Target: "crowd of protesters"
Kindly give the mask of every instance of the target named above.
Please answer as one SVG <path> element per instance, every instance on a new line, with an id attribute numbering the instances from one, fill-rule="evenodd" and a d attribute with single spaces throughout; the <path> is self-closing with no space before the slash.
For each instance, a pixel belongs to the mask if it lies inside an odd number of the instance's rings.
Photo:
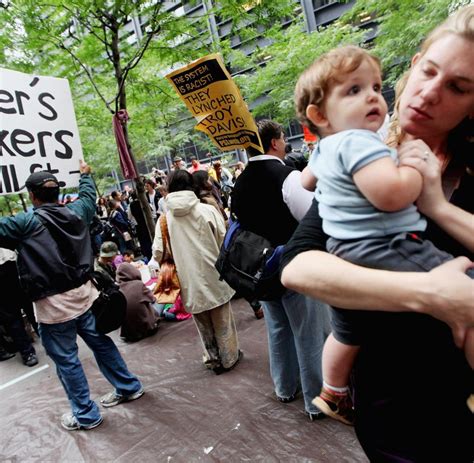
<path id="1" fill-rule="evenodd" d="M 344 47 L 321 57 L 300 76 L 295 95 L 298 118 L 322 139 L 307 149 L 310 160 L 290 150 L 281 125 L 266 119 L 257 123 L 264 154 L 248 148 L 249 162 L 235 165 L 232 173 L 220 160 L 207 167 L 194 157 L 188 167 L 178 155 L 168 176 L 156 169 L 144 180 L 147 203 L 156 226 L 152 243 L 135 191 L 117 192 L 96 199 L 88 165 L 82 162 L 78 199 L 58 204 L 59 181 L 48 172 L 33 173 L 25 183 L 35 210 L 0 220 L 0 264 L 3 276 L 19 280 L 25 298 L 2 299 L 0 323 L 15 335 L 15 347 L 28 367 L 37 364 L 36 353 L 24 329 L 21 309 L 31 317 L 30 301 L 34 301 L 37 328 L 48 355 L 52 358 L 73 410 L 60 419 L 66 430 L 93 429 L 103 422 L 99 407 L 90 399 L 87 381 L 77 354 L 76 337 L 78 333 L 94 352 L 99 368 L 115 389 L 99 401 L 105 408 L 138 399 L 145 393 L 141 381 L 130 372 L 111 338 L 97 331 L 90 308 L 99 293 L 89 279 L 92 271 L 103 285 L 119 285 L 127 300 L 127 319 L 120 334 L 131 342 L 155 334 L 163 309 L 141 279 L 140 265 L 158 263 L 170 245 L 181 285 L 179 308 L 192 316 L 202 344 L 204 367 L 219 375 L 235 368 L 242 357 L 231 302 L 235 292 L 220 278 L 214 266 L 230 219 L 235 216 L 245 229 L 266 237 L 274 246 L 285 245 L 281 278 L 288 290 L 267 302 L 249 301 L 257 317 L 266 319 L 271 377 L 277 402 L 290 403 L 301 393 L 308 420 L 315 421 L 328 416 L 354 426 L 362 447 L 372 462 L 472 461 L 474 333 L 473 281 L 467 275 L 473 264 L 465 256 L 473 258 L 472 224 L 474 209 L 472 142 L 474 113 L 474 5 L 461 9 L 430 34 L 398 89 L 395 112 L 389 133 L 390 151 L 380 139 L 387 108 L 381 96 L 381 71 L 379 61 L 357 47 Z M 12 354 L 0 347 L 0 360 L 7 360 Z M 395 194 L 392 189 L 399 180 L 404 187 Z M 331 324 L 328 304 L 345 309 L 334 309 Z M 18 267 L 18 276 L 8 270 Z"/>

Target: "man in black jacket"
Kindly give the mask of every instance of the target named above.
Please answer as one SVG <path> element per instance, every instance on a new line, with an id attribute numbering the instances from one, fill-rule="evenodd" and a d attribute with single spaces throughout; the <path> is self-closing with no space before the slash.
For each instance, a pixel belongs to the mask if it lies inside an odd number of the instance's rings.
<path id="1" fill-rule="evenodd" d="M 122 402 L 136 399 L 142 396 L 144 392 L 140 381 L 128 371 L 127 367 L 113 341 L 107 336 L 96 331 L 94 314 L 89 310 L 98 293 L 90 280 L 93 259 L 88 227 L 95 212 L 95 190 L 88 165 L 82 162 L 80 166 L 81 176 L 79 190 L 79 199 L 65 206 L 58 203 L 59 183 L 55 176 L 45 171 L 32 173 L 25 183 L 35 210 L 0 220 L 0 246 L 18 250 L 18 271 L 22 286 L 30 299 L 34 301 L 41 339 L 46 351 L 56 365 L 59 378 L 67 394 L 73 412 L 61 417 L 61 425 L 67 430 L 92 429 L 100 425 L 103 419 L 96 403 L 90 399 L 88 383 L 78 356 L 76 340 L 78 333 L 93 351 L 100 370 L 115 389 L 100 400 L 104 407 L 115 406 Z"/>
<path id="2" fill-rule="evenodd" d="M 275 122 L 268 120 L 258 122 L 259 133 L 266 154 L 250 151 L 251 158 L 246 168 L 236 181 L 231 202 L 232 213 L 236 215 L 242 227 L 266 238 L 275 246 L 286 244 L 311 204 L 313 195 L 302 188 L 300 178 L 301 172 L 285 165 L 283 161 L 285 154 L 285 137 L 281 126 Z M 293 401 L 300 385 L 304 396 L 305 410 L 311 420 L 319 419 L 324 416 L 312 403 L 312 399 L 317 395 L 322 384 L 321 357 L 324 340 L 329 331 L 328 306 L 297 293 L 287 290 L 282 296 L 274 300 L 262 302 L 264 309 L 269 344 L 270 368 L 277 400 L 284 403 Z"/>

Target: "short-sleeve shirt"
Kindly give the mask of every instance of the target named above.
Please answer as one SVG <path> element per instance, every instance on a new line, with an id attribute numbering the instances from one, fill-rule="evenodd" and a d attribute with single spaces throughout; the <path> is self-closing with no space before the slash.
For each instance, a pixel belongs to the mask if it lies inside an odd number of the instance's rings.
<path id="1" fill-rule="evenodd" d="M 334 238 L 343 240 L 354 239 L 384 237 L 407 231 L 424 231 L 426 227 L 426 222 L 413 204 L 401 210 L 393 212 L 384 212 L 374 207 L 359 190 L 353 180 L 353 175 L 361 168 L 383 157 L 389 157 L 397 164 L 397 155 L 396 150 L 387 147 L 375 132 L 360 129 L 343 131 L 324 138 L 318 143 L 309 164 L 311 171 L 318 179 L 315 196 L 319 203 L 319 211 L 323 221 L 323 228 L 325 233 Z"/>

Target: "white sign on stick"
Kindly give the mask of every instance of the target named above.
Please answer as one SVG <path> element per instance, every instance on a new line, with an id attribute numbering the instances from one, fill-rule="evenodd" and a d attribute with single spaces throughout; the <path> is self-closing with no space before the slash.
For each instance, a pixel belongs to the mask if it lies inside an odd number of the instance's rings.
<path id="1" fill-rule="evenodd" d="M 32 172 L 43 170 L 51 171 L 58 179 L 61 187 L 73 187 L 79 184 L 79 161 L 82 157 L 82 150 L 68 80 L 59 78 L 36 76 L 0 68 L 0 196 L 25 191 L 25 181 Z"/>

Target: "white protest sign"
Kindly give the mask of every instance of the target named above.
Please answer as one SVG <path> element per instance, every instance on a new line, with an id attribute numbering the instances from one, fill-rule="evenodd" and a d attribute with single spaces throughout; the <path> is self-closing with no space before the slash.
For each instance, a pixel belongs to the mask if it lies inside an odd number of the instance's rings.
<path id="1" fill-rule="evenodd" d="M 82 150 L 68 80 L 59 78 L 36 76 L 0 68 L 0 196 L 25 191 L 25 182 L 29 175 L 35 171 L 46 170 L 54 174 L 60 182 L 60 187 L 73 187 L 79 184 L 79 161 L 82 157 Z"/>

